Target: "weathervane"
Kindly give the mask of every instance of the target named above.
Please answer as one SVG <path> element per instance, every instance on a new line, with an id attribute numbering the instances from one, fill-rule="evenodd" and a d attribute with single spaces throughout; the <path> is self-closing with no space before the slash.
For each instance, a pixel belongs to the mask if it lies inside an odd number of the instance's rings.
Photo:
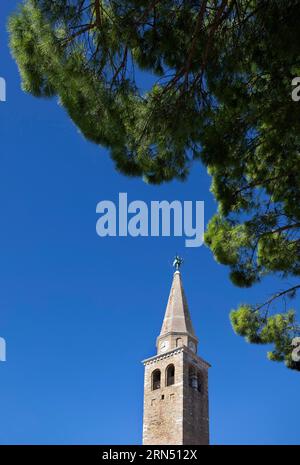
<path id="1" fill-rule="evenodd" d="M 173 263 L 173 267 L 175 267 L 176 271 L 179 271 L 179 269 L 181 266 L 184 260 L 180 257 L 177 255 L 176 255 Z"/>

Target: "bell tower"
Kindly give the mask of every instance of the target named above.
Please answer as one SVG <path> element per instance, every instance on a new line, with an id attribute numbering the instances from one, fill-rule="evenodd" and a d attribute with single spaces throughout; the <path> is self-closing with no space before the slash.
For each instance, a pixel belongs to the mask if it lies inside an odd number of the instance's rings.
<path id="1" fill-rule="evenodd" d="M 143 361 L 145 367 L 144 394 L 143 445 L 202 445 L 209 444 L 208 380 L 208 372 L 209 364 L 197 355 L 198 341 L 194 331 L 182 283 L 181 274 L 179 270 L 182 260 L 177 256 L 174 262 L 176 268 L 161 330 L 156 342 L 157 350 L 157 355 Z"/>

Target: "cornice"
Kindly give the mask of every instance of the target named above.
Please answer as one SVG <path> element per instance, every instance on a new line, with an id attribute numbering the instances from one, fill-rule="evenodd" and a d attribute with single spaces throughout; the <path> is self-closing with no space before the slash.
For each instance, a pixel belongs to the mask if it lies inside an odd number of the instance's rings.
<path id="1" fill-rule="evenodd" d="M 203 359 L 197 354 L 191 351 L 188 347 L 184 346 L 181 346 L 183 347 L 173 349 L 170 351 L 162 354 L 158 354 L 152 357 L 146 359 L 141 362 L 145 365 L 144 366 L 156 363 L 157 362 L 166 359 L 170 357 L 184 352 L 188 357 L 190 361 L 195 363 L 195 362 L 201 365 L 206 368 L 210 368 L 211 366 L 210 364 Z"/>
<path id="2" fill-rule="evenodd" d="M 151 364 L 156 362 L 170 357 L 171 356 L 176 355 L 183 352 L 184 351 L 184 347 L 179 347 L 181 348 L 176 348 L 168 352 L 161 354 L 156 355 L 152 357 L 146 359 L 141 362 L 145 365 L 150 364 Z"/>

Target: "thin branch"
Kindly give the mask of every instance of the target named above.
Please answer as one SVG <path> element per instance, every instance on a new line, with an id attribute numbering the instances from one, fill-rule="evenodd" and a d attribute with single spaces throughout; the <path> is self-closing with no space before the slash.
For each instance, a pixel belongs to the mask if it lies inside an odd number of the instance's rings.
<path id="1" fill-rule="evenodd" d="M 75 38 L 96 27 L 96 23 L 92 23 L 88 25 L 84 27 L 84 28 L 70 36 L 65 40 L 64 41 L 65 45 L 66 44 L 73 41 Z"/>
<path id="2" fill-rule="evenodd" d="M 272 296 L 269 300 L 262 304 L 255 307 L 254 311 L 258 311 L 263 308 L 263 307 L 268 306 L 275 300 L 288 294 L 297 291 L 300 287 L 300 285 L 296 285 L 285 290 L 277 293 Z"/>

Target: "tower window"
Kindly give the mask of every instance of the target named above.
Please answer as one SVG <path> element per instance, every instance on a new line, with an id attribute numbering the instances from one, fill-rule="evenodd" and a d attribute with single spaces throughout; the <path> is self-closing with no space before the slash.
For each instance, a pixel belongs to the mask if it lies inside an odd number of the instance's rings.
<path id="1" fill-rule="evenodd" d="M 172 364 L 168 366 L 166 372 L 166 386 L 169 386 L 174 384 L 175 380 L 175 368 L 173 364 Z"/>
<path id="2" fill-rule="evenodd" d="M 183 345 L 182 342 L 182 338 L 177 338 L 176 341 L 176 347 L 181 347 Z"/>
<path id="3" fill-rule="evenodd" d="M 197 375 L 197 389 L 200 393 L 202 392 L 203 384 L 203 380 L 201 372 L 198 372 Z"/>
<path id="4" fill-rule="evenodd" d="M 152 390 L 160 389 L 161 383 L 161 373 L 159 369 L 157 369 L 153 371 L 152 376 Z"/>
<path id="5" fill-rule="evenodd" d="M 189 368 L 189 385 L 192 389 L 197 390 L 198 390 L 198 379 L 195 367 L 191 365 Z"/>

